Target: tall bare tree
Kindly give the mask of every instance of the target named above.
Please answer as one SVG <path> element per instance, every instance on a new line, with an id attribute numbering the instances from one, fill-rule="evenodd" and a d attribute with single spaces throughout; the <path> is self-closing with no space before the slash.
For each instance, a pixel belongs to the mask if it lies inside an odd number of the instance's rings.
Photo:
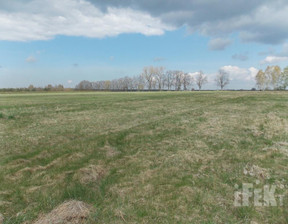
<path id="1" fill-rule="evenodd" d="M 164 71 L 164 67 L 152 67 L 153 73 L 155 80 L 156 81 L 158 86 L 158 90 L 163 90 L 161 89 L 165 87 L 164 84 L 165 86 L 164 82 L 165 76 Z"/>
<path id="2" fill-rule="evenodd" d="M 173 74 L 174 78 L 174 82 L 175 90 L 180 91 L 182 87 L 183 82 L 183 78 L 184 74 L 182 71 L 174 71 Z"/>
<path id="3" fill-rule="evenodd" d="M 194 80 L 192 76 L 188 73 L 184 73 L 183 76 L 183 88 L 185 91 L 189 89 L 188 88 L 192 85 Z"/>
<path id="4" fill-rule="evenodd" d="M 111 81 L 110 80 L 106 80 L 105 82 L 104 80 L 104 90 L 110 90 L 111 88 Z"/>
<path id="5" fill-rule="evenodd" d="M 136 89 L 139 90 L 144 90 L 145 86 L 145 79 L 142 74 L 134 77 L 135 81 Z"/>
<path id="6" fill-rule="evenodd" d="M 170 71 L 172 70 L 168 71 L 165 73 L 165 78 L 168 91 L 169 90 L 171 90 L 174 84 L 174 71 Z"/>
<path id="7" fill-rule="evenodd" d="M 84 80 L 80 82 L 75 88 L 81 90 L 91 90 L 92 88 L 92 83 L 88 81 Z M 52 88 L 52 85 L 48 85 L 47 89 L 48 87 L 48 89 Z"/>
<path id="8" fill-rule="evenodd" d="M 222 69 L 220 69 L 215 79 L 216 85 L 221 88 L 222 91 L 226 85 L 227 86 L 230 83 L 229 74 L 225 71 Z"/>
<path id="9" fill-rule="evenodd" d="M 148 90 L 151 90 L 153 87 L 153 82 L 155 82 L 154 73 L 154 67 L 152 66 L 148 66 L 150 67 L 145 67 L 144 66 L 142 75 L 143 77 L 146 81 L 148 86 Z"/>
<path id="10" fill-rule="evenodd" d="M 196 74 L 195 79 L 196 85 L 197 85 L 199 90 L 201 90 L 203 86 L 204 85 L 209 82 L 208 81 L 206 74 L 205 76 L 203 72 L 204 71 L 199 71 L 197 75 Z"/>

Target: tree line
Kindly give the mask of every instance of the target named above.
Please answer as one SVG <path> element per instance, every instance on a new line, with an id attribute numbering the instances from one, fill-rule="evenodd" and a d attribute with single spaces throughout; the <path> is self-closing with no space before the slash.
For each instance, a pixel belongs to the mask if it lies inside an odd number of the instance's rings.
<path id="1" fill-rule="evenodd" d="M 155 90 L 174 90 L 178 91 L 183 90 L 193 90 L 194 85 L 196 85 L 198 90 L 201 90 L 204 85 L 208 83 L 208 79 L 206 75 L 200 70 L 196 75 L 192 76 L 190 73 L 186 73 L 182 71 L 178 70 L 173 70 L 165 71 L 164 67 L 159 67 L 149 66 L 143 68 L 142 74 L 137 76 L 129 77 L 127 76 L 120 78 L 112 80 L 105 80 L 92 82 L 85 80 L 81 81 L 74 89 L 81 90 L 104 90 L 109 91 L 117 90 L 121 91 L 146 90 L 150 91 Z M 222 89 L 230 83 L 229 74 L 223 70 L 219 70 L 219 72 L 215 79 L 216 85 Z"/>
<path id="2" fill-rule="evenodd" d="M 47 86 L 43 87 L 37 87 L 31 84 L 28 87 L 24 88 L 8 88 L 0 89 L 0 92 L 18 92 L 35 91 L 60 91 L 71 90 L 66 88 L 61 84 L 56 85 L 48 84 Z"/>
<path id="3" fill-rule="evenodd" d="M 112 91 L 137 91 L 172 90 L 179 91 L 194 90 L 194 87 L 200 91 L 208 82 L 208 77 L 201 70 L 193 75 L 190 73 L 186 73 L 180 70 L 171 70 L 165 71 L 164 67 L 147 66 L 143 68 L 142 74 L 131 77 L 127 76 L 116 79 L 90 82 L 91 81 L 84 80 L 75 86 L 75 90 L 89 90 Z M 256 86 L 258 90 L 285 90 L 288 86 L 288 66 L 282 70 L 279 66 L 269 66 L 264 70 L 259 70 L 256 76 L 255 75 Z M 57 91 L 72 90 L 71 88 L 67 89 L 62 85 L 52 85 L 50 84 L 44 87 L 37 87 L 30 85 L 26 88 L 20 88 L 0 89 L 0 91 Z M 220 69 L 217 74 L 214 80 L 213 80 L 217 87 L 219 87 L 222 91 L 230 82 L 230 78 L 228 73 L 224 70 Z M 254 87 L 252 90 L 256 90 Z"/>
<path id="4" fill-rule="evenodd" d="M 183 90 L 194 90 L 194 85 L 200 91 L 204 85 L 208 83 L 207 75 L 200 71 L 195 75 L 178 70 L 171 70 L 167 71 L 162 67 L 157 67 L 149 66 L 143 68 L 142 74 L 132 77 L 127 76 L 112 80 L 108 80 L 91 82 L 85 80 L 76 85 L 75 89 L 80 90 L 102 90 L 111 91 L 116 90 L 121 91 L 146 90 L 150 91 L 155 90 L 174 90 L 178 91 Z M 288 66 L 282 71 L 279 66 L 267 66 L 266 70 L 259 70 L 256 76 L 255 75 L 256 87 L 260 90 L 285 90 L 288 86 Z M 224 70 L 220 68 L 213 82 L 222 90 L 230 84 L 230 78 L 228 73 Z M 254 87 L 252 90 L 256 90 Z"/>

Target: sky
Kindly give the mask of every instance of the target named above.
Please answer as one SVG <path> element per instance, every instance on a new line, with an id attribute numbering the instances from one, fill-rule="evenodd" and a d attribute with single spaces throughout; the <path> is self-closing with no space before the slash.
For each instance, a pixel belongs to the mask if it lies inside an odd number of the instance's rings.
<path id="1" fill-rule="evenodd" d="M 107 1 L 93 0 L 0 0 L 0 88 L 27 87 L 31 84 L 42 87 L 48 84 L 62 84 L 66 87 L 73 87 L 82 80 L 96 81 L 101 80 L 109 80 L 126 76 L 140 75 L 144 66 L 163 66 L 168 70 L 182 70 L 193 74 L 201 69 L 207 76 L 209 81 L 205 89 L 215 89 L 214 77 L 221 68 L 229 74 L 231 80 L 229 88 L 250 89 L 256 86 L 254 78 L 259 69 L 264 69 L 269 65 L 278 65 L 282 68 L 288 66 L 288 0 L 147 0 L 143 1 L 129 0 L 111 0 Z"/>

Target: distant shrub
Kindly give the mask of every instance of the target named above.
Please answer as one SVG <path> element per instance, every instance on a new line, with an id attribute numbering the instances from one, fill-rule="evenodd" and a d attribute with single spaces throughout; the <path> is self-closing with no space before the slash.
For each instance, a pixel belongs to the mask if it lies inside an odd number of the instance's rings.
<path id="1" fill-rule="evenodd" d="M 4 114 L 0 112 L 0 119 L 3 118 L 4 118 Z"/>

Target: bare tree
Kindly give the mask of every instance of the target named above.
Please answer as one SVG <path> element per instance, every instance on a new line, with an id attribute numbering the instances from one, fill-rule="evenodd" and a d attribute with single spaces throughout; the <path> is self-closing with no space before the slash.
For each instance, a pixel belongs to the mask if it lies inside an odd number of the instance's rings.
<path id="1" fill-rule="evenodd" d="M 127 87 L 127 90 L 133 90 L 134 89 L 134 85 L 133 80 L 131 77 L 126 76 L 124 79 L 124 81 Z"/>
<path id="2" fill-rule="evenodd" d="M 180 91 L 183 83 L 183 79 L 184 73 L 181 71 L 175 71 L 173 72 L 174 78 L 174 82 L 175 90 Z"/>
<path id="3" fill-rule="evenodd" d="M 121 78 L 119 79 L 120 87 L 121 90 L 125 91 L 129 90 L 130 80 L 130 78 L 126 76 L 123 78 Z"/>
<path id="4" fill-rule="evenodd" d="M 158 86 L 158 90 L 162 90 L 163 86 L 164 88 L 163 84 L 164 84 L 163 82 L 165 77 L 164 76 L 164 67 L 152 67 L 153 74 L 155 78 L 155 82 L 156 81 Z"/>
<path id="5" fill-rule="evenodd" d="M 76 87 L 76 89 L 83 90 L 91 90 L 92 88 L 92 83 L 88 81 L 84 80 L 80 82 Z M 48 85 L 47 89 L 48 87 L 48 89 L 52 88 L 52 85 Z"/>
<path id="6" fill-rule="evenodd" d="M 119 79 L 115 79 L 111 81 L 111 89 L 114 90 L 120 90 L 121 88 Z"/>
<path id="7" fill-rule="evenodd" d="M 154 76 L 154 70 L 153 66 L 149 66 L 151 67 L 145 67 L 144 66 L 142 75 L 143 77 L 146 81 L 148 86 L 148 90 L 151 90 L 153 86 Z"/>
<path id="8" fill-rule="evenodd" d="M 192 76 L 188 73 L 184 73 L 183 76 L 183 88 L 185 91 L 192 85 L 194 80 Z"/>
<path id="9" fill-rule="evenodd" d="M 145 77 L 144 79 L 143 75 L 137 75 L 139 76 L 135 76 L 134 79 L 135 89 L 139 90 L 143 90 L 145 87 Z"/>
<path id="10" fill-rule="evenodd" d="M 230 83 L 229 74 L 225 71 L 222 69 L 220 69 L 218 74 L 217 75 L 215 79 L 216 85 L 221 88 L 222 91 L 226 85 L 227 86 Z"/>
<path id="11" fill-rule="evenodd" d="M 195 77 L 196 85 L 197 85 L 199 90 L 201 90 L 204 84 L 205 85 L 207 83 L 208 83 L 207 75 L 206 77 L 203 72 L 204 71 L 199 71 L 199 72 Z"/>
<path id="12" fill-rule="evenodd" d="M 104 89 L 106 90 L 110 90 L 111 88 L 111 81 L 110 80 L 106 80 L 105 82 L 104 80 Z"/>
<path id="13" fill-rule="evenodd" d="M 167 86 L 167 89 L 170 90 L 171 90 L 174 84 L 174 71 L 167 71 L 165 74 L 165 78 Z"/>

